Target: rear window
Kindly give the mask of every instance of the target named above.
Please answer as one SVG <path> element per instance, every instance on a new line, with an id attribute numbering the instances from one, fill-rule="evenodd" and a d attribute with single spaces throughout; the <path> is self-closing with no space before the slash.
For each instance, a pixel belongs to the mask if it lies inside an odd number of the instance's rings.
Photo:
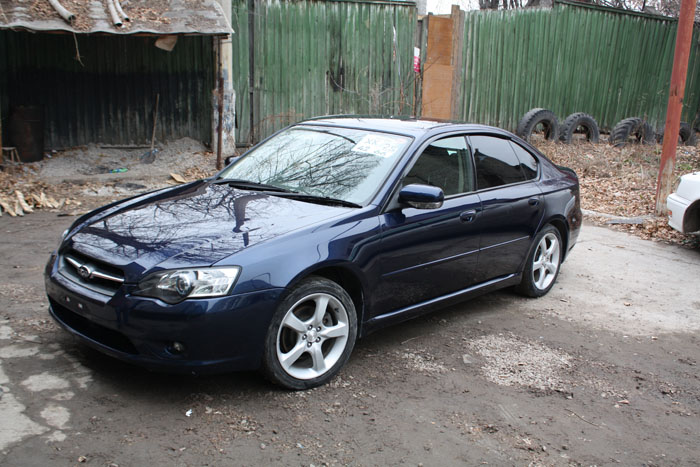
<path id="1" fill-rule="evenodd" d="M 477 189 L 480 190 L 521 182 L 526 180 L 525 174 L 521 168 L 521 163 L 508 140 L 483 135 L 469 136 L 475 162 L 477 184 Z"/>
<path id="2" fill-rule="evenodd" d="M 528 151 L 517 144 L 511 142 L 510 144 L 515 152 L 518 159 L 520 161 L 521 167 L 525 176 L 527 180 L 533 179 L 537 177 L 538 167 L 538 162 L 536 158 Z"/>

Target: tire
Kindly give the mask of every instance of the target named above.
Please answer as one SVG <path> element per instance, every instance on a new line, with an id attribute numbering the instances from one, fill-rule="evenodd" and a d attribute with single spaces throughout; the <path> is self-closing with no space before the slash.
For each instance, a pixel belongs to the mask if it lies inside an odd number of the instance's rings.
<path id="1" fill-rule="evenodd" d="M 534 240 L 532 250 L 528 255 L 526 265 L 524 269 L 521 282 L 515 289 L 520 293 L 529 297 L 540 297 L 546 294 L 550 291 L 557 279 L 561 265 L 562 256 L 563 256 L 561 235 L 558 230 L 550 224 L 544 227 L 537 235 Z"/>
<path id="2" fill-rule="evenodd" d="M 697 143 L 697 136 L 695 131 L 689 124 L 685 122 L 681 122 L 679 131 L 678 140 L 678 145 L 683 144 L 687 146 L 695 146 Z M 665 128 L 662 128 L 657 134 L 657 142 L 662 143 L 664 138 Z"/>
<path id="3" fill-rule="evenodd" d="M 544 132 L 545 140 L 556 141 L 558 137 L 559 125 L 556 117 L 553 112 L 542 108 L 536 108 L 527 112 L 522 118 L 518 124 L 516 131 L 516 134 L 526 141 L 528 141 L 538 125 L 542 124 Z"/>
<path id="4" fill-rule="evenodd" d="M 599 141 L 600 133 L 598 125 L 594 118 L 590 115 L 585 113 L 575 113 L 568 116 L 564 121 L 560 128 L 560 140 L 567 144 L 571 144 L 575 132 L 577 128 L 582 127 L 586 136 L 586 141 L 593 143 L 598 143 Z"/>
<path id="5" fill-rule="evenodd" d="M 348 360 L 353 348 L 357 334 L 357 316 L 353 302 L 345 290 L 337 283 L 321 277 L 311 276 L 301 282 L 287 294 L 275 311 L 266 336 L 262 369 L 265 376 L 272 382 L 288 389 L 301 390 L 325 384 L 331 380 Z"/>
<path id="6" fill-rule="evenodd" d="M 649 124 L 641 118 L 632 117 L 632 118 L 623 119 L 615 126 L 610 136 L 610 143 L 616 147 L 622 147 L 628 143 L 630 137 L 635 138 L 635 143 L 653 144 L 655 141 L 655 133 Z"/>
<path id="7" fill-rule="evenodd" d="M 695 146 L 697 143 L 697 136 L 695 130 L 691 126 L 691 125 L 685 122 L 681 122 L 679 132 L 679 136 L 683 144 L 687 146 Z"/>

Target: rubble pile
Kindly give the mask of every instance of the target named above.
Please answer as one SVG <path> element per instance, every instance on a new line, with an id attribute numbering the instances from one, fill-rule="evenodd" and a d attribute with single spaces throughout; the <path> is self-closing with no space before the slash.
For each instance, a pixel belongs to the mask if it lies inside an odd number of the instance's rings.
<path id="1" fill-rule="evenodd" d="M 45 209 L 57 212 L 62 211 L 71 206 L 76 207 L 83 203 L 70 197 L 60 197 L 46 184 L 37 179 L 30 171 L 23 171 L 19 173 L 0 171 L 0 216 L 7 214 L 13 217 L 20 216 L 31 213 L 36 209 Z"/>

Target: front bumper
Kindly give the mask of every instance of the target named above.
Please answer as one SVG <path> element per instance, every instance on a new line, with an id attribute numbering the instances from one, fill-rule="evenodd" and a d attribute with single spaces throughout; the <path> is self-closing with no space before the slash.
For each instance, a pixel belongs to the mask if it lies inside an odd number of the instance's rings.
<path id="1" fill-rule="evenodd" d="M 45 284 L 50 306 L 50 315 L 63 327 L 88 345 L 108 355 L 154 370 L 193 374 L 254 369 L 260 366 L 265 338 L 272 315 L 284 289 L 274 288 L 243 294 L 205 299 L 190 299 L 175 305 L 169 305 L 159 300 L 131 295 L 134 285 L 123 284 L 112 297 L 84 288 L 58 272 L 53 256 L 45 270 Z"/>

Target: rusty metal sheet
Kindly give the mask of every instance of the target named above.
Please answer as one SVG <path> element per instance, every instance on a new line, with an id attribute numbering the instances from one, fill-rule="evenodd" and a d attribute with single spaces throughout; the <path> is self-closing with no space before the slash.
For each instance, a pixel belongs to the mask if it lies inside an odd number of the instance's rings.
<path id="1" fill-rule="evenodd" d="M 61 31 L 79 34 L 93 34 L 98 33 L 123 35 L 136 34 L 153 34 L 158 35 L 181 34 L 204 35 L 227 35 L 233 32 L 225 17 L 221 6 L 214 0 L 131 0 L 123 5 L 123 10 L 132 21 L 123 23 L 122 27 L 118 28 L 113 25 L 102 0 L 89 0 L 84 3 L 82 11 L 73 11 L 76 16 L 72 26 L 65 21 L 50 7 L 48 2 L 36 2 L 9 0 L 0 0 L 0 29 L 25 30 L 38 32 Z"/>

